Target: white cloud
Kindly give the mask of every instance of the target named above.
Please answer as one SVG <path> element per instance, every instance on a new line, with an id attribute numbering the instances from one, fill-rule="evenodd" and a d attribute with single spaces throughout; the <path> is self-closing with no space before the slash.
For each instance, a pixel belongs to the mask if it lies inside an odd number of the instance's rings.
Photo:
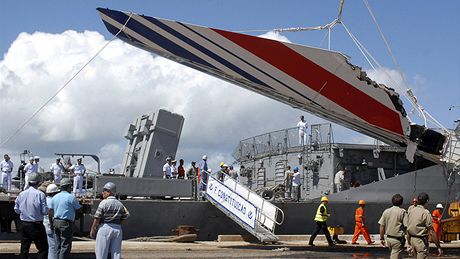
<path id="1" fill-rule="evenodd" d="M 9 153 L 18 161 L 17 154 L 26 148 L 41 156 L 43 165 L 51 164 L 55 152 L 96 153 L 101 157 L 103 170 L 119 165 L 122 159 L 125 142 L 123 138 L 126 128 L 137 116 L 163 108 L 184 115 L 185 121 L 177 157 L 188 161 L 200 159 L 203 154 L 208 154 L 211 166 L 216 166 L 222 160 L 231 163 L 233 150 L 241 139 L 278 129 L 295 126 L 299 115 L 304 113 L 267 98 L 146 52 L 116 39 L 91 63 L 33 120 L 11 141 L 4 147 L 4 151 Z M 38 32 L 32 34 L 21 33 L 0 62 L 0 102 L 5 105 L 0 111 L 2 122 L 0 141 L 4 140 L 51 96 L 107 42 L 100 33 L 88 31 L 83 32 L 67 31 L 60 34 L 53 34 Z M 309 121 L 316 120 L 313 116 L 305 114 Z"/>
<path id="2" fill-rule="evenodd" d="M 268 31 L 268 32 L 259 36 L 259 37 L 268 39 L 277 40 L 283 42 L 291 43 L 291 41 L 286 37 L 282 35 L 278 32 L 272 31 Z"/>

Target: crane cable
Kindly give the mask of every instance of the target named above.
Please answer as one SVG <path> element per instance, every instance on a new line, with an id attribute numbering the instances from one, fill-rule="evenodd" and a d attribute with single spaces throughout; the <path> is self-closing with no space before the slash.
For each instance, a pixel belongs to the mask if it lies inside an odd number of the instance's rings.
<path id="1" fill-rule="evenodd" d="M 117 33 L 98 51 L 66 82 L 63 86 L 58 89 L 54 95 L 53 95 L 42 105 L 27 119 L 26 118 L 25 122 L 21 124 L 21 126 L 16 129 L 7 139 L 0 143 L 0 148 L 1 148 L 21 132 L 22 129 L 35 118 L 37 114 L 41 112 L 53 99 L 79 75 L 81 71 L 82 71 L 101 53 L 126 27 L 127 24 L 131 18 L 133 14 L 134 13 L 130 13 L 129 17 Z"/>
<path id="2" fill-rule="evenodd" d="M 401 67 L 397 61 L 388 41 L 383 33 L 371 8 L 367 0 L 363 0 L 364 3 L 370 15 L 373 20 L 386 47 L 399 74 L 402 79 L 405 86 L 407 90 L 405 91 L 406 97 L 410 100 L 414 107 L 418 109 L 420 113 L 423 117 L 426 128 L 427 126 L 427 122 L 426 115 L 439 127 L 446 132 L 450 132 L 446 128 L 429 113 L 418 103 L 417 99 L 413 93 L 412 90 L 407 87 L 408 85 L 407 81 L 404 75 L 401 71 Z"/>
<path id="3" fill-rule="evenodd" d="M 336 25 L 341 23 L 341 19 L 344 2 L 344 0 L 341 0 L 338 13 L 337 18 L 335 19 L 331 22 L 325 25 L 316 26 L 310 27 L 295 27 L 285 28 L 265 29 L 246 30 L 240 31 L 235 31 L 239 33 L 258 32 L 264 32 L 273 31 L 277 33 L 284 32 L 293 32 L 306 31 L 325 30 L 329 30 L 336 26 Z"/>

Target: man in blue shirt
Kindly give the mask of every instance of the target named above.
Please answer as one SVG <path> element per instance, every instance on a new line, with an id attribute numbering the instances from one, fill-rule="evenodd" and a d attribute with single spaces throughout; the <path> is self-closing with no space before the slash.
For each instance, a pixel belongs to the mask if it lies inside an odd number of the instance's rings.
<path id="1" fill-rule="evenodd" d="M 57 258 L 62 259 L 70 257 L 73 234 L 73 228 L 76 211 L 81 209 L 81 206 L 75 196 L 71 194 L 72 184 L 69 178 L 64 178 L 61 182 L 61 192 L 52 198 L 49 211 L 49 215 L 51 226 L 54 226 L 55 239 L 56 243 L 56 252 Z"/>
<path id="2" fill-rule="evenodd" d="M 14 211 L 20 215 L 21 225 L 21 233 L 22 235 L 20 252 L 21 258 L 28 258 L 30 246 L 33 240 L 38 251 L 38 258 L 47 258 L 48 252 L 48 246 L 46 232 L 43 223 L 43 218 L 48 212 L 48 208 L 46 204 L 46 198 L 44 193 L 36 189 L 38 182 L 38 174 L 34 173 L 31 173 L 28 178 L 28 182 L 29 188 L 19 194 L 15 201 Z"/>

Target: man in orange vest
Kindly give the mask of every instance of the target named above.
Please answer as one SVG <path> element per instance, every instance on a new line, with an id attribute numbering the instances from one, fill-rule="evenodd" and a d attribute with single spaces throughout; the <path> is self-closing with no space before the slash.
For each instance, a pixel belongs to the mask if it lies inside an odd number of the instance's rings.
<path id="1" fill-rule="evenodd" d="M 443 205 L 440 203 L 438 203 L 435 210 L 432 212 L 432 216 L 433 230 L 435 233 L 438 240 L 440 241 L 441 235 L 441 222 Z"/>
<path id="2" fill-rule="evenodd" d="M 365 225 L 365 217 L 364 213 L 365 201 L 363 200 L 359 200 L 359 206 L 356 210 L 355 217 L 355 221 L 356 223 L 355 228 L 354 235 L 352 239 L 352 244 L 357 244 L 357 240 L 360 234 L 362 233 L 368 244 L 371 244 L 375 242 L 373 240 L 372 242 L 367 229 Z"/>

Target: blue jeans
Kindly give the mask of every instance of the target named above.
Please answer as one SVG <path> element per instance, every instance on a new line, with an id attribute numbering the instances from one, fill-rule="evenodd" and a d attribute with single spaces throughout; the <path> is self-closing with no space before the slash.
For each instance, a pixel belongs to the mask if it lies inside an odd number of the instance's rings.
<path id="1" fill-rule="evenodd" d="M 69 258 L 71 252 L 73 233 L 73 221 L 68 221 L 56 219 L 54 221 L 55 232 L 56 250 L 57 258 L 62 259 Z"/>
<path id="2" fill-rule="evenodd" d="M 48 226 L 50 225 L 45 225 L 46 235 L 47 233 L 48 249 L 48 259 L 57 259 L 56 250 L 56 242 L 54 236 L 54 231 Z"/>

